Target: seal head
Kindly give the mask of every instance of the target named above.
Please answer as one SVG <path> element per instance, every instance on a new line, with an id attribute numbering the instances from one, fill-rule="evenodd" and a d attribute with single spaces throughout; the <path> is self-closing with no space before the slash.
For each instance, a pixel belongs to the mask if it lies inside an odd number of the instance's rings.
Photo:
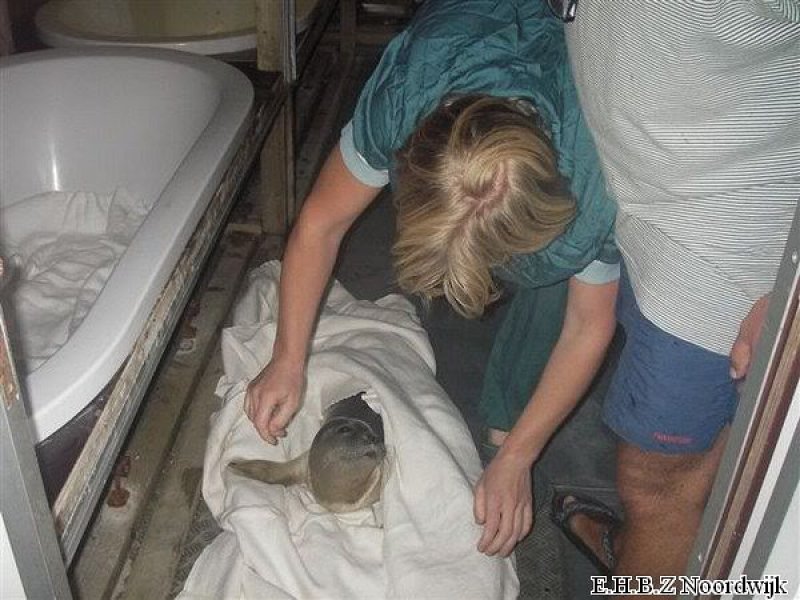
<path id="1" fill-rule="evenodd" d="M 364 400 L 363 393 L 336 402 L 326 411 L 324 423 L 313 439 L 309 451 L 288 462 L 282 463 L 270 461 L 243 461 L 231 463 L 229 467 L 242 474 L 261 481 L 286 485 L 304 483 L 309 486 L 318 503 L 333 512 L 350 512 L 370 505 L 380 498 L 386 453 L 382 420 L 379 414 L 372 410 Z"/>

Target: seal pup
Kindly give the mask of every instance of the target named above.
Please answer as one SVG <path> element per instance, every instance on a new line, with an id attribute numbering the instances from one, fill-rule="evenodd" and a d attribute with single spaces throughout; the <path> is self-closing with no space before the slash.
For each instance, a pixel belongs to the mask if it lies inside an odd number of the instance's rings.
<path id="1" fill-rule="evenodd" d="M 364 400 L 363 392 L 333 403 L 326 411 L 322 426 L 315 436 L 309 450 L 288 462 L 280 462 L 261 460 L 236 461 L 228 464 L 233 471 L 259 481 L 284 485 L 307 484 L 319 504 L 332 512 L 351 512 L 368 506 L 380 499 L 385 463 L 386 452 L 382 419 Z"/>

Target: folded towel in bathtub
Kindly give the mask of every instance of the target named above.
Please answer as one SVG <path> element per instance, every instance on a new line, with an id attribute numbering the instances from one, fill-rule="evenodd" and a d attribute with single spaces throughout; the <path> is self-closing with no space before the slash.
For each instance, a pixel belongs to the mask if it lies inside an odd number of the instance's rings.
<path id="1" fill-rule="evenodd" d="M 32 372 L 57 351 L 77 328 L 96 299 L 149 210 L 147 204 L 123 190 L 106 194 L 87 192 L 47 192 L 17 202 L 3 210 L 0 237 L 0 254 L 6 257 L 11 267 L 7 292 L 10 298 L 7 315 L 11 321 L 12 343 L 22 350 L 15 355 L 21 372 Z"/>
<path id="2" fill-rule="evenodd" d="M 435 380 L 432 350 L 409 302 L 394 294 L 373 303 L 356 300 L 335 282 L 321 314 L 309 358 L 303 407 L 287 429 L 287 436 L 274 448 L 261 440 L 242 409 L 245 386 L 267 360 L 275 334 L 279 264 L 272 261 L 253 271 L 233 315 L 233 325 L 222 333 L 224 373 L 217 390 L 226 402 L 213 419 L 205 457 L 203 493 L 210 510 L 224 529 L 195 562 L 180 598 L 310 598 L 343 599 L 413 598 L 474 599 L 517 598 L 518 583 L 511 559 L 484 556 L 475 549 L 482 530 L 474 523 L 472 488 L 480 473 L 480 463 L 469 432 L 461 416 Z M 306 451 L 322 420 L 324 408 L 336 401 L 366 388 L 366 400 L 382 417 L 390 461 L 380 503 L 352 513 L 334 514 L 321 508 L 306 487 L 271 485 L 243 477 L 225 468 L 233 459 L 264 459 L 282 461 Z"/>

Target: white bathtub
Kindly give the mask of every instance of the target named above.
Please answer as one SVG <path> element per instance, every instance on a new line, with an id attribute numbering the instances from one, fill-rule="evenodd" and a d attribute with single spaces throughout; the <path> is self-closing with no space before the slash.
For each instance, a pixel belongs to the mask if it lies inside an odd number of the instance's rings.
<path id="1" fill-rule="evenodd" d="M 218 55 L 251 50 L 256 47 L 255 0 L 50 0 L 36 12 L 36 26 L 40 38 L 45 44 L 55 47 L 69 47 L 91 45 L 131 45 L 167 48 L 208 55 Z M 317 0 L 296 0 L 296 30 L 300 32 L 307 27 L 310 14 Z"/>
<path id="2" fill-rule="evenodd" d="M 22 378 L 37 440 L 45 439 L 85 407 L 102 389 L 121 366 L 225 172 L 247 128 L 254 94 L 249 80 L 233 67 L 212 59 L 180 52 L 142 48 L 96 48 L 80 50 L 49 50 L 0 58 L 0 234 L 18 228 L 31 229 L 42 216 L 20 210 L 20 201 L 45 192 L 76 190 L 109 193 L 120 188 L 154 203 L 84 320 L 63 346 L 43 364 Z"/>

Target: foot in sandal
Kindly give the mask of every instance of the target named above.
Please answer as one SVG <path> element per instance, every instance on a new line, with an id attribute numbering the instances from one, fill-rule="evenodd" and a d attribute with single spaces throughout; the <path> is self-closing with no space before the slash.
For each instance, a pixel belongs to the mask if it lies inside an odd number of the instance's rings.
<path id="1" fill-rule="evenodd" d="M 568 493 L 554 495 L 552 506 L 551 517 L 572 543 L 585 555 L 589 558 L 602 574 L 610 575 L 615 566 L 614 537 L 621 525 L 621 520 L 613 510 L 598 500 Z"/>

